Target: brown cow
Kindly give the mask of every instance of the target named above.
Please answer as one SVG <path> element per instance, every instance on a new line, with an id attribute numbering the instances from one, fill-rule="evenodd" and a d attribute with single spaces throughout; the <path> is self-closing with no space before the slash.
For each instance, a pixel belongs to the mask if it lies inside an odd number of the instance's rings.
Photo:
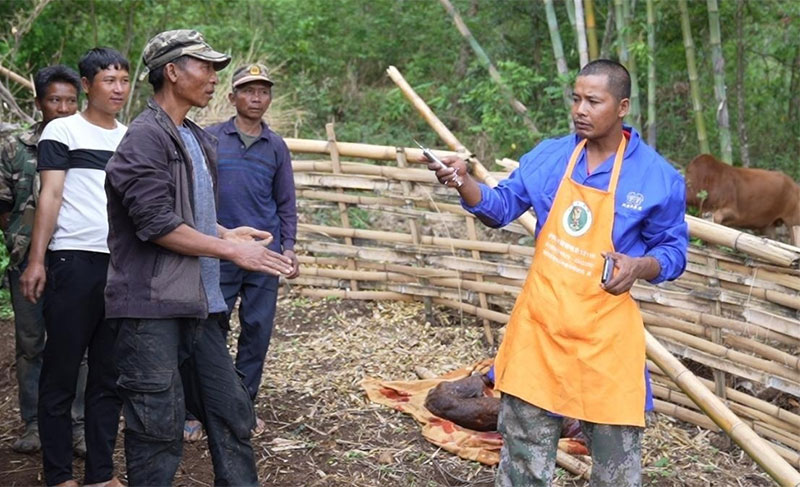
<path id="1" fill-rule="evenodd" d="M 713 155 L 701 154 L 691 161 L 686 170 L 686 192 L 687 204 L 698 208 L 702 214 L 710 211 L 714 222 L 729 226 L 758 230 L 773 239 L 775 234 L 775 227 L 784 224 L 791 232 L 793 245 L 800 245 L 800 187 L 787 175 L 779 171 L 734 167 L 717 160 Z"/>

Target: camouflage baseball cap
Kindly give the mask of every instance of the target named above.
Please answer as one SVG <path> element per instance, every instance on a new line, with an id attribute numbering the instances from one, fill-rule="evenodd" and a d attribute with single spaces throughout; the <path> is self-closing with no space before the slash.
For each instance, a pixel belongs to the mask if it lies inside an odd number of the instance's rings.
<path id="1" fill-rule="evenodd" d="M 270 79 L 268 68 L 262 64 L 256 63 L 247 65 L 236 68 L 232 80 L 232 87 L 235 88 L 238 86 L 254 81 L 263 81 L 268 82 L 271 86 L 275 83 Z"/>
<path id="2" fill-rule="evenodd" d="M 153 70 L 184 55 L 190 56 L 198 59 L 212 62 L 215 70 L 219 71 L 228 65 L 231 59 L 229 55 L 214 50 L 205 41 L 202 35 L 197 30 L 181 29 L 162 32 L 150 39 L 145 46 L 142 59 L 149 70 Z"/>

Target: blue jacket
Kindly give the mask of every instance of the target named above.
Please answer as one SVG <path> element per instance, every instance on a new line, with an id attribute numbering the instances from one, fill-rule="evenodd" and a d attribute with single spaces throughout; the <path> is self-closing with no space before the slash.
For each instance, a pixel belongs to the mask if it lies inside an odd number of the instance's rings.
<path id="1" fill-rule="evenodd" d="M 683 177 L 653 149 L 644 143 L 633 128 L 625 126 L 632 136 L 626 148 L 616 194 L 615 215 L 612 237 L 616 251 L 633 257 L 652 256 L 661 264 L 661 273 L 650 282 L 656 283 L 677 278 L 685 270 L 688 241 L 688 227 L 685 221 L 685 183 Z M 481 184 L 481 200 L 475 207 L 463 206 L 490 227 L 504 226 L 532 207 L 537 217 L 537 237 L 547 218 L 571 154 L 579 140 L 577 135 L 571 134 L 562 138 L 545 140 L 520 159 L 520 167 L 493 189 Z M 583 185 L 607 191 L 614 160 L 614 153 L 590 175 L 587 170 L 585 150 L 578 159 L 572 175 L 573 180 Z"/>

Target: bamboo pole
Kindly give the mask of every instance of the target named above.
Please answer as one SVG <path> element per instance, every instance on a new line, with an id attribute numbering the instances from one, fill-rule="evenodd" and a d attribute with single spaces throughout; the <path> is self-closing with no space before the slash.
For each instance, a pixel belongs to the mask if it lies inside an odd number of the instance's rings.
<path id="1" fill-rule="evenodd" d="M 453 247 L 468 250 L 477 250 L 505 254 L 512 254 L 532 256 L 534 252 L 532 248 L 523 246 L 496 242 L 474 241 L 462 239 L 425 236 L 421 236 L 421 244 L 445 247 Z M 413 243 L 413 238 L 409 235 L 404 233 L 336 227 L 301 223 L 297 226 L 299 231 L 317 233 L 334 237 L 347 237 L 406 243 Z"/>
<path id="2" fill-rule="evenodd" d="M 339 155 L 334 126 L 333 122 L 326 124 L 326 130 L 329 146 L 329 153 L 331 157 L 331 169 L 334 174 L 341 174 L 342 170 Z M 344 228 L 350 228 L 348 208 L 346 203 L 340 201 L 337 203 L 338 207 L 341 223 Z M 347 266 L 351 271 L 357 268 L 355 259 L 349 259 Z M 358 291 L 358 285 L 356 280 L 351 280 L 350 289 L 354 291 Z M 345 243 L 352 246 L 353 242 L 351 237 L 345 237 Z M 337 193 L 343 194 L 343 188 L 337 188 Z"/>
<path id="3" fill-rule="evenodd" d="M 691 235 L 702 239 L 710 243 L 727 246 L 750 255 L 756 256 L 772 263 L 787 267 L 795 267 L 800 259 L 800 253 L 787 250 L 770 244 L 769 240 L 730 228 L 715 224 L 690 215 L 686 215 L 686 220 Z M 685 3 L 685 0 L 680 1 Z"/>
<path id="4" fill-rule="evenodd" d="M 582 68 L 589 62 L 589 56 L 587 48 L 586 23 L 583 8 L 583 0 L 574 0 L 574 6 L 576 21 L 576 27 L 578 51 L 579 53 L 580 68 Z"/>
<path id="5" fill-rule="evenodd" d="M 642 309 L 642 314 L 645 324 L 677 330 L 695 336 L 704 336 L 708 338 L 713 338 L 715 332 L 721 335 L 721 342 L 739 350 L 743 350 L 757 354 L 763 358 L 774 362 L 793 370 L 800 370 L 800 357 L 791 354 L 749 338 L 731 334 L 727 329 L 725 335 L 720 327 L 707 327 L 700 324 L 683 321 L 679 319 L 661 314 L 654 314 Z M 719 392 L 717 395 L 724 398 Z"/>
<path id="6" fill-rule="evenodd" d="M 707 137 L 699 89 L 699 84 L 695 56 L 695 48 L 692 36 L 688 8 L 686 0 L 678 0 L 678 2 L 681 18 L 681 25 L 683 37 L 692 102 L 692 106 L 695 116 L 696 130 L 701 153 L 711 153 Z"/>
<path id="7" fill-rule="evenodd" d="M 25 78 L 13 71 L 7 68 L 0 65 L 0 75 L 4 76 L 27 89 L 35 94 L 35 89 L 33 83 L 29 80 Z"/>
<path id="8" fill-rule="evenodd" d="M 800 372 L 789 368 L 775 362 L 748 355 L 714 343 L 684 332 L 672 329 L 655 326 L 647 326 L 653 334 L 690 347 L 695 350 L 702 352 L 714 357 L 718 363 L 729 362 L 739 365 L 743 365 L 757 371 L 786 379 L 792 383 L 800 393 Z"/>
<path id="9" fill-rule="evenodd" d="M 437 202 L 432 202 L 429 198 L 423 199 L 419 196 L 410 194 L 406 195 L 374 197 L 313 190 L 300 190 L 296 192 L 299 198 L 333 202 L 339 202 L 339 201 L 364 207 L 374 206 L 379 207 L 387 206 L 392 207 L 402 207 L 406 206 L 411 202 L 413 206 L 436 211 L 437 214 L 446 213 L 458 216 L 472 216 L 459 205 Z"/>
<path id="10" fill-rule="evenodd" d="M 353 291 L 338 289 L 314 289 L 304 288 L 299 290 L 302 296 L 321 298 L 332 298 L 362 300 L 386 300 L 409 301 L 413 301 L 415 297 L 394 292 L 372 291 Z"/>
<path id="11" fill-rule="evenodd" d="M 714 91 L 717 104 L 716 115 L 718 126 L 720 142 L 720 157 L 725 163 L 732 164 L 732 149 L 725 79 L 725 64 L 722 49 L 720 29 L 719 11 L 717 0 L 707 0 L 708 16 L 709 20 L 711 52 L 714 76 Z"/>
<path id="12" fill-rule="evenodd" d="M 466 148 L 439 119 L 422 99 L 413 89 L 394 66 L 390 66 L 386 72 L 405 96 L 442 140 L 453 150 L 463 156 L 469 154 Z M 473 175 L 490 187 L 494 187 L 499 183 L 477 159 L 470 157 Z M 532 235 L 535 233 L 536 222 L 534 217 L 527 211 L 516 220 Z"/>
<path id="13" fill-rule="evenodd" d="M 648 332 L 647 337 L 648 356 L 723 430 L 778 483 L 783 486 L 800 487 L 800 474 L 784 459 L 770 448 L 770 444 L 761 438 L 732 412 L 700 381 L 673 356 L 656 340 Z"/>
<path id="14" fill-rule="evenodd" d="M 558 73 L 562 83 L 563 99 L 568 114 L 571 107 L 571 87 L 568 80 L 568 69 L 561 38 L 559 31 L 557 18 L 555 12 L 552 0 L 543 0 L 545 8 L 547 22 Z M 574 130 L 574 123 L 570 115 L 569 120 L 570 130 Z"/>
<path id="15" fill-rule="evenodd" d="M 800 429 L 800 416 L 768 402 L 754 397 L 732 388 L 728 387 L 726 393 L 728 400 L 762 412 L 778 419 L 779 420 L 791 425 L 796 429 Z M 662 381 L 679 391 L 679 386 L 666 376 L 664 372 L 653 363 L 648 363 L 648 368 L 657 381 Z M 713 391 L 714 385 L 709 379 L 697 378 L 709 391 Z"/>
<path id="16" fill-rule="evenodd" d="M 480 61 L 488 71 L 491 78 L 498 87 L 516 113 L 522 117 L 523 121 L 530 130 L 535 134 L 540 134 L 540 132 L 528 114 L 528 108 L 515 97 L 510 87 L 503 81 L 502 77 L 486 53 L 472 34 L 463 20 L 452 4 L 449 0 L 439 0 L 451 17 L 457 29 L 467 41 L 473 51 Z"/>
<path id="17" fill-rule="evenodd" d="M 416 219 L 410 217 L 407 221 L 410 229 L 414 245 L 420 245 L 420 228 L 418 227 Z M 404 170 L 408 170 L 408 163 L 406 155 L 402 148 L 398 148 L 396 155 L 396 159 L 398 166 Z M 434 323 L 434 318 L 432 302 L 430 298 L 426 297 L 424 300 L 425 315 L 429 323 Z M 407 197 L 411 195 L 413 187 L 411 183 L 407 181 L 402 182 L 403 190 L 403 194 Z M 420 283 L 425 284 L 426 280 L 422 278 Z M 406 203 L 412 203 L 407 198 Z"/>
<path id="18" fill-rule="evenodd" d="M 556 463 L 561 467 L 573 474 L 578 475 L 585 480 L 589 480 L 591 477 L 591 466 L 584 463 L 574 457 L 559 449 L 556 449 Z"/>
<path id="19" fill-rule="evenodd" d="M 348 142 L 337 142 L 337 146 L 339 151 L 339 155 L 343 157 L 348 157 L 372 159 L 377 160 L 395 160 L 397 147 Z M 328 154 L 328 142 L 321 140 L 290 138 L 285 138 L 288 147 L 291 152 L 300 153 L 305 153 Z M 414 147 L 405 147 L 402 149 L 406 152 L 409 162 L 422 163 L 423 156 L 421 149 Z M 461 155 L 457 152 L 450 151 L 432 150 L 439 157 L 445 157 L 455 155 Z"/>
<path id="20" fill-rule="evenodd" d="M 735 97 L 737 101 L 737 130 L 738 134 L 740 159 L 743 167 L 750 167 L 749 145 L 746 124 L 746 94 L 744 86 L 744 76 L 746 65 L 746 61 L 744 47 L 746 40 L 744 36 L 743 21 L 744 0 L 737 0 L 736 21 L 736 56 L 737 60 L 736 67 L 736 93 Z"/>
<path id="21" fill-rule="evenodd" d="M 598 58 L 599 52 L 597 37 L 594 4 L 594 0 L 584 0 L 584 7 L 589 55 L 590 60 L 594 60 Z"/>
<path id="22" fill-rule="evenodd" d="M 634 55 L 633 57 L 630 53 L 629 47 L 632 41 L 631 33 L 632 25 L 632 21 L 630 11 L 629 0 L 614 0 L 616 27 L 617 27 L 618 49 L 619 62 L 628 68 L 631 80 L 631 88 L 629 122 L 638 130 L 641 126 L 641 112 L 639 96 L 637 68 Z"/>
<path id="23" fill-rule="evenodd" d="M 656 105 L 656 75 L 655 52 L 655 13 L 654 0 L 646 0 L 647 20 L 647 27 L 648 77 L 647 98 L 648 105 L 647 112 L 647 143 L 656 150 L 657 144 Z"/>
<path id="24" fill-rule="evenodd" d="M 426 169 L 406 168 L 402 168 L 359 163 L 345 163 L 339 162 L 339 167 L 337 172 L 335 165 L 332 161 L 320 161 L 298 160 L 292 162 L 293 171 L 298 172 L 330 172 L 334 174 L 351 174 L 371 176 L 379 176 L 384 178 L 410 182 L 433 184 L 438 184 L 438 181 L 432 171 Z"/>
<path id="25" fill-rule="evenodd" d="M 757 325 L 753 325 L 742 321 L 732 319 L 694 311 L 670 307 L 655 303 L 640 303 L 639 305 L 642 310 L 649 310 L 657 313 L 669 315 L 677 317 L 683 320 L 702 325 L 726 329 L 737 332 L 739 334 L 751 338 L 757 338 L 761 340 L 773 340 L 785 345 L 792 346 L 800 346 L 800 340 L 784 334 L 775 332 Z"/>

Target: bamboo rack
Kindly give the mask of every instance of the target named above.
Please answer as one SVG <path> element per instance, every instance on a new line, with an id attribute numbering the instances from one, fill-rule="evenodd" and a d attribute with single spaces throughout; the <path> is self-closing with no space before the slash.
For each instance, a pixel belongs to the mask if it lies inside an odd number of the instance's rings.
<path id="1" fill-rule="evenodd" d="M 302 157 L 330 153 L 330 142 L 295 140 L 292 144 L 300 218 L 298 246 L 302 268 L 301 276 L 293 283 L 303 295 L 346 299 L 426 301 L 493 323 L 490 334 L 507 321 L 510 309 L 524 282 L 533 253 L 532 241 L 520 241 L 525 231 L 521 226 L 491 231 L 476 223 L 450 191 L 444 191 L 428 171 L 414 168 L 414 149 L 337 142 L 339 169 L 330 161 Z M 708 236 L 706 247 L 691 247 L 686 273 L 677 281 L 655 286 L 640 281 L 633 290 L 648 329 L 670 351 L 697 367 L 705 367 L 708 375 L 700 380 L 710 392 L 716 389 L 714 370 L 722 374 L 725 403 L 743 424 L 763 438 L 746 442 L 767 441 L 771 450 L 793 466 L 800 467 L 800 415 L 732 387 L 747 380 L 763 390 L 775 389 L 788 397 L 800 397 L 800 322 L 794 316 L 800 308 L 800 277 L 794 268 L 799 250 L 751 236 L 735 236 L 741 232 L 702 222 L 692 234 Z M 721 429 L 653 364 L 657 411 L 716 432 Z M 360 227 L 342 224 L 342 216 L 354 211 L 368 215 Z M 742 244 L 750 237 L 758 241 L 758 252 Z"/>
<path id="2" fill-rule="evenodd" d="M 488 344 L 507 319 L 523 284 L 534 252 L 531 234 L 536 216 L 527 212 L 519 222 L 500 229 L 487 229 L 462 208 L 455 192 L 442 186 L 420 163 L 421 154 L 418 149 L 336 141 L 332 125 L 326 141 L 286 139 L 293 156 L 300 220 L 297 250 L 300 254 L 301 276 L 291 284 L 303 295 L 349 299 L 418 301 L 454 309 L 466 322 L 485 326 Z M 800 249 L 686 216 L 691 235 L 704 243 L 690 248 L 686 272 L 677 281 L 656 285 L 638 281 L 631 293 L 639 303 L 648 333 L 648 347 L 657 411 L 713 431 L 725 431 L 781 485 L 800 485 L 800 475 L 791 467 L 800 467 L 800 414 L 789 405 L 800 400 L 800 270 Z M 406 94 L 451 150 L 435 151 L 441 156 L 456 154 L 469 159 L 474 174 L 492 186 L 507 173 L 488 172 L 418 98 Z M 399 71 L 388 74 L 403 88 Z M 503 165 L 511 171 L 516 167 L 513 160 Z M 700 377 L 688 372 L 676 355 Z"/>

